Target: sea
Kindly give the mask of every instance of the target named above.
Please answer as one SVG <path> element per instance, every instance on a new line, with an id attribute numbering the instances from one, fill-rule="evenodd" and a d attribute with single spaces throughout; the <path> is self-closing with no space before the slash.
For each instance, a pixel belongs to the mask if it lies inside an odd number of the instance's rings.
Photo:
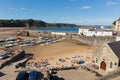
<path id="1" fill-rule="evenodd" d="M 38 30 L 43 31 L 47 31 L 60 32 L 67 32 L 74 33 L 78 33 L 79 27 L 40 27 L 38 28 L 32 28 L 32 30 Z M 95 26 L 93 27 L 100 28 L 100 26 L 99 26 Z M 111 26 L 106 26 L 107 29 L 111 28 L 109 27 Z M 89 26 L 85 26 L 83 27 L 87 27 Z"/>
<path id="2" fill-rule="evenodd" d="M 77 27 L 42 27 L 38 28 L 32 28 L 32 30 L 38 30 L 43 31 L 47 31 L 60 32 L 65 32 L 78 33 L 78 29 L 80 28 Z"/>

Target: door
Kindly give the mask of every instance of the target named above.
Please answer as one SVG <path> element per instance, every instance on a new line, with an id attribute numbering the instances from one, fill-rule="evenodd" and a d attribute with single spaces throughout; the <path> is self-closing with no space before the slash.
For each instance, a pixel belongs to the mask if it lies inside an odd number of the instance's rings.
<path id="1" fill-rule="evenodd" d="M 100 69 L 106 70 L 106 63 L 103 61 L 102 60 L 100 67 Z"/>

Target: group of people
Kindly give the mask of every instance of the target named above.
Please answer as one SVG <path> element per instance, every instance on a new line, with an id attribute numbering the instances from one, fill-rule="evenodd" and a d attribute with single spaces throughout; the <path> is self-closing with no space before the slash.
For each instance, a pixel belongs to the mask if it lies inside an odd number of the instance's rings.
<path id="1" fill-rule="evenodd" d="M 41 61 L 35 61 L 27 62 L 26 65 L 27 68 L 39 68 L 47 66 L 49 64 L 46 58 L 44 61 L 42 58 Z"/>

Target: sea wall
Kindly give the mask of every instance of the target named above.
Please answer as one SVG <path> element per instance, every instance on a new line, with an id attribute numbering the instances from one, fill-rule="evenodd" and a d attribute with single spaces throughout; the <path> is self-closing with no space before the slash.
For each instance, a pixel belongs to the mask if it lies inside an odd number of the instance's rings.
<path id="1" fill-rule="evenodd" d="M 116 37 L 115 36 L 109 37 L 94 37 L 80 36 L 72 36 L 72 39 L 78 40 L 79 42 L 84 43 L 90 45 L 95 45 L 99 46 L 106 42 L 108 43 L 111 42 L 115 41 Z"/>
<path id="2" fill-rule="evenodd" d="M 96 45 L 100 46 L 101 45 L 105 42 L 107 42 L 107 43 L 115 41 L 116 37 L 117 36 L 104 36 L 100 37 L 99 35 L 99 37 L 93 36 L 81 36 L 76 33 L 66 33 L 66 35 L 55 35 L 51 34 L 51 31 L 41 31 L 31 30 L 33 31 L 29 31 L 29 36 L 34 37 L 41 37 L 39 36 L 46 37 L 65 37 L 67 39 L 71 39 L 78 40 L 78 42 L 84 43 L 90 45 Z M 24 35 L 23 35 L 21 36 L 26 36 Z"/>

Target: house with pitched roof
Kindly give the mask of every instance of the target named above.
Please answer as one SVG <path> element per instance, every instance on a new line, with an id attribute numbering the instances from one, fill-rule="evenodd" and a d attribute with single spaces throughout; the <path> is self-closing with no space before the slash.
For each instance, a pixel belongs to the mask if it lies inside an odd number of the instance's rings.
<path id="1" fill-rule="evenodd" d="M 115 41 L 117 42 L 105 43 L 96 50 L 93 54 L 93 62 L 96 67 L 98 67 L 98 69 L 105 70 L 107 72 L 114 71 L 118 69 L 119 66 L 120 68 L 120 41 Z"/>
<path id="2" fill-rule="evenodd" d="M 120 31 L 120 16 L 119 19 L 118 18 L 115 22 L 115 24 L 113 28 L 114 31 Z"/>

